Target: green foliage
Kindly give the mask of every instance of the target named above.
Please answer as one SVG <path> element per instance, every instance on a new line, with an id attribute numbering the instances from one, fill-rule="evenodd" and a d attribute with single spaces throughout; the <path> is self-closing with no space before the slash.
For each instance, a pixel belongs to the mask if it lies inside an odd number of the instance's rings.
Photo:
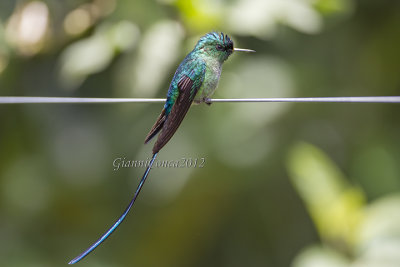
<path id="1" fill-rule="evenodd" d="M 306 248 L 296 257 L 292 267 L 327 266 L 343 267 L 348 266 L 396 266 L 400 259 L 398 255 L 400 244 L 400 209 L 400 194 L 395 194 L 386 196 L 369 204 L 365 204 L 365 195 L 360 189 L 349 184 L 335 165 L 324 153 L 312 145 L 301 143 L 294 147 L 289 157 L 288 166 L 294 186 L 299 193 L 316 225 L 322 240 L 322 244 Z"/>
<path id="2" fill-rule="evenodd" d="M 329 159 L 329 158 L 316 148 L 307 144 L 300 144 L 294 147 L 290 155 L 288 167 L 291 174 L 292 181 L 303 200 L 313 219 L 322 238 L 328 242 L 337 243 L 345 247 L 345 249 L 351 249 L 358 238 L 358 234 L 357 230 L 363 217 L 363 211 L 365 200 L 364 194 L 359 188 L 349 185 L 343 175 Z"/>

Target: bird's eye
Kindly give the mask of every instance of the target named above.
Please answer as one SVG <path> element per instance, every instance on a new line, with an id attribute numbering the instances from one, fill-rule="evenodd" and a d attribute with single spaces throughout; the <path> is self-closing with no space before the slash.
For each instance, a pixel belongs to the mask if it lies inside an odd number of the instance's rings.
<path id="1" fill-rule="evenodd" d="M 222 45 L 218 44 L 217 43 L 216 48 L 217 50 L 222 51 L 224 50 L 224 47 Z"/>

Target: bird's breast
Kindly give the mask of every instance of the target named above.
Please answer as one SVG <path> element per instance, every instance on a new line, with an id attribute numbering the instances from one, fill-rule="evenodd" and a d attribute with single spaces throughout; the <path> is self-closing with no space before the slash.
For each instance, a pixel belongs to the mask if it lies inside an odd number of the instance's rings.
<path id="1" fill-rule="evenodd" d="M 197 95 L 196 96 L 196 100 L 202 100 L 205 98 L 209 98 L 214 92 L 217 87 L 220 78 L 222 67 L 222 66 L 219 62 L 215 61 L 211 61 L 206 64 L 206 68 L 204 80 L 202 85 L 199 90 Z"/>

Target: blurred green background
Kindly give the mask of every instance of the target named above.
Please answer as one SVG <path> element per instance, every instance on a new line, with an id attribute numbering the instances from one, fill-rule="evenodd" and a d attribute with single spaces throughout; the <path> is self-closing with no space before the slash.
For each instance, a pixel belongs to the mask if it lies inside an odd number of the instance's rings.
<path id="1" fill-rule="evenodd" d="M 192 107 L 177 133 L 159 155 L 159 160 L 205 159 L 204 168 L 154 168 L 132 212 L 113 236 L 82 262 L 80 266 L 204 266 L 385 267 L 400 266 L 400 106 L 396 104 L 305 104 L 272 103 L 254 104 L 216 103 Z M 212 30 L 224 31 L 234 38 L 236 46 L 258 50 L 255 54 L 233 54 L 225 65 L 215 98 L 400 95 L 400 2 L 388 0 L 206 0 L 114 0 L 24 1 L 2 0 L 0 4 L 0 96 L 141 97 L 164 97 L 176 67 L 203 34 Z M 113 162 L 118 156 L 130 160 L 146 160 L 151 154 L 151 145 L 143 145 L 144 138 L 160 112 L 162 104 L 22 104 L 0 106 L 0 266 L 62 266 L 97 239 L 122 212 L 132 195 L 145 168 L 123 168 L 114 172 Z"/>

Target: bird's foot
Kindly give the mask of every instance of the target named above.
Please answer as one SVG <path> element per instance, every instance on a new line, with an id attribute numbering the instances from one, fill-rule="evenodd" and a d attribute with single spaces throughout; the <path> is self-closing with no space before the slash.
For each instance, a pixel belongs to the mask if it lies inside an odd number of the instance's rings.
<path id="1" fill-rule="evenodd" d="M 203 98 L 203 100 L 209 107 L 212 103 L 212 102 L 210 98 Z"/>

